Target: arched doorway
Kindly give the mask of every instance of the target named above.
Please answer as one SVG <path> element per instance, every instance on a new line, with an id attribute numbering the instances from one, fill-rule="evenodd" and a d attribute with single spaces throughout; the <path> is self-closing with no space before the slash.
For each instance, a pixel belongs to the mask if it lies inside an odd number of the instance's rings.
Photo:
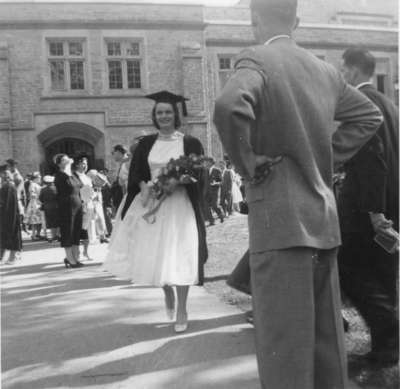
<path id="1" fill-rule="evenodd" d="M 89 169 L 95 167 L 95 156 L 94 147 L 89 143 L 83 140 L 75 138 L 62 138 L 52 143 L 45 148 L 46 160 L 46 164 L 48 167 L 50 173 L 54 173 L 54 166 L 53 159 L 55 155 L 62 153 L 66 154 L 72 158 L 76 159 L 75 158 L 80 155 L 85 155 L 88 159 Z"/>
<path id="2" fill-rule="evenodd" d="M 38 135 L 38 139 L 43 148 L 43 158 L 41 166 L 41 170 L 42 174 L 54 174 L 57 169 L 53 162 L 54 156 L 60 153 L 64 153 L 73 158 L 83 154 L 88 157 L 89 169 L 104 169 L 104 137 L 103 133 L 94 127 L 84 123 L 74 122 L 65 122 L 50 127 L 43 131 Z"/>

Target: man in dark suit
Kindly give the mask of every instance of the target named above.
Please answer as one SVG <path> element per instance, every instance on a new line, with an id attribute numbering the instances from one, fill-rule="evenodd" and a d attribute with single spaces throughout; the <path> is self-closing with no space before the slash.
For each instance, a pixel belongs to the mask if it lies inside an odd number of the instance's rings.
<path id="1" fill-rule="evenodd" d="M 233 174 L 230 163 L 229 161 L 220 161 L 220 168 L 222 172 L 221 194 L 220 195 L 220 204 L 226 216 L 231 215 L 233 206 L 232 201 L 232 194 Z"/>
<path id="2" fill-rule="evenodd" d="M 399 357 L 399 324 L 396 312 L 397 297 L 398 253 L 390 254 L 374 241 L 374 235 L 379 234 L 391 238 L 399 228 L 399 197 L 398 144 L 398 111 L 394 104 L 374 87 L 371 81 L 375 68 L 375 58 L 364 48 L 351 48 L 344 52 L 342 70 L 345 79 L 363 93 L 378 106 L 383 114 L 384 120 L 377 133 L 368 142 L 344 167 L 346 176 L 342 184 L 338 204 L 343 244 L 339 251 L 338 261 L 339 265 L 340 283 L 342 290 L 361 314 L 370 329 L 371 337 L 371 351 L 364 356 L 366 360 L 381 365 L 397 364 Z"/>
<path id="3" fill-rule="evenodd" d="M 219 204 L 220 200 L 220 191 L 222 180 L 222 173 L 220 169 L 216 166 L 214 160 L 210 160 L 209 166 L 205 173 L 205 218 L 209 221 L 209 225 L 214 225 L 215 223 L 214 218 L 212 214 L 212 210 L 216 213 L 222 223 L 224 220 L 224 216 L 223 211 Z"/>
<path id="4" fill-rule="evenodd" d="M 246 194 L 249 210 L 250 266 L 257 354 L 260 377 L 263 388 L 284 389 L 347 389 L 346 358 L 342 320 L 340 313 L 340 297 L 336 257 L 340 239 L 338 216 L 332 186 L 334 164 L 339 165 L 351 158 L 376 131 L 382 120 L 379 110 L 362 94 L 345 82 L 339 71 L 296 45 L 291 36 L 296 24 L 297 0 L 252 0 L 251 15 L 256 39 L 263 44 L 243 51 L 237 58 L 234 72 L 216 102 L 214 119 L 224 147 L 237 170 L 247 181 Z M 334 124 L 334 119 L 342 123 L 337 129 Z"/>

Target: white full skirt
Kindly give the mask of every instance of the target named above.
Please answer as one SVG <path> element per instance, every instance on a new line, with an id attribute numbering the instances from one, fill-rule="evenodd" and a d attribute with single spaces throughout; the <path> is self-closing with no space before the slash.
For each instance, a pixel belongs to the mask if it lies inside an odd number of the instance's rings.
<path id="1" fill-rule="evenodd" d="M 232 189 L 232 201 L 235 205 L 235 203 L 239 203 L 243 201 L 243 197 L 239 187 L 236 182 L 233 182 Z"/>
<path id="2" fill-rule="evenodd" d="M 193 207 L 184 188 L 178 188 L 173 194 L 165 199 L 155 215 L 156 219 L 152 225 L 141 217 L 148 211 L 150 207 L 143 207 L 141 201 L 140 194 L 135 197 L 123 220 L 118 222 L 118 227 L 114 230 L 109 249 L 103 268 L 119 278 L 131 280 L 134 284 L 159 286 L 168 285 L 193 285 L 198 283 L 198 234 Z"/>

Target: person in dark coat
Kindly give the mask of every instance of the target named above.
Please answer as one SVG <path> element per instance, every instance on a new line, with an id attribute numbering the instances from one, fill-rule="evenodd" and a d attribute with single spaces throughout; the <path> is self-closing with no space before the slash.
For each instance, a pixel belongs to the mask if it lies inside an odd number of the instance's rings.
<path id="1" fill-rule="evenodd" d="M 17 255 L 22 249 L 22 242 L 20 218 L 18 202 L 18 191 L 16 186 L 14 183 L 13 174 L 6 165 L 0 166 L 0 176 L 1 180 L 0 189 L 0 260 L 3 261 L 4 254 L 6 250 L 10 251 L 9 257 L 6 264 L 14 264 Z"/>
<path id="2" fill-rule="evenodd" d="M 222 209 L 220 205 L 220 195 L 222 179 L 222 174 L 221 170 L 217 167 L 214 160 L 210 159 L 209 167 L 205 171 L 205 183 L 204 187 L 205 207 L 205 217 L 208 221 L 210 226 L 215 224 L 214 218 L 212 214 L 212 210 L 216 213 L 222 224 L 224 220 L 224 214 Z"/>
<path id="3" fill-rule="evenodd" d="M 193 136 L 185 135 L 178 131 L 181 124 L 177 103 L 184 103 L 185 98 L 165 91 L 146 96 L 156 101 L 152 113 L 152 120 L 159 133 L 146 136 L 139 140 L 130 168 L 128 178 L 128 192 L 121 215 L 122 219 L 117 232 L 112 235 L 109 253 L 104 265 L 106 269 L 115 275 L 126 276 L 135 283 L 162 287 L 164 291 L 167 315 L 172 320 L 175 315 L 175 291 L 173 287 L 176 287 L 177 302 L 175 332 L 184 332 L 188 327 L 187 299 L 190 285 L 203 284 L 204 274 L 203 268 L 207 258 L 206 232 L 202 210 L 202 178 L 200 173 L 196 182 L 185 185 L 172 178 L 164 187 L 165 195 L 161 201 L 151 195 L 152 180 L 156 179 L 170 160 L 193 154 L 200 156 L 204 154 L 201 142 Z M 153 221 L 146 220 L 145 215 L 154 209 L 158 209 Z"/>
<path id="4" fill-rule="evenodd" d="M 105 220 L 107 231 L 107 238 L 111 235 L 113 227 L 111 219 L 112 217 L 112 209 L 113 203 L 111 190 L 111 186 L 108 180 L 108 173 L 109 173 L 108 169 L 104 169 L 99 172 L 102 174 L 107 178 L 107 182 L 102 186 L 101 190 L 103 201 L 103 209 Z"/>
<path id="5" fill-rule="evenodd" d="M 233 209 L 232 186 L 233 188 L 233 176 L 234 172 L 232 171 L 231 166 L 229 161 L 220 161 L 220 168 L 222 172 L 222 179 L 221 188 L 220 203 L 225 215 L 232 215 Z"/>
<path id="6" fill-rule="evenodd" d="M 399 355 L 399 328 L 398 315 L 396 311 L 397 299 L 398 253 L 389 253 L 374 241 L 374 236 L 379 234 L 396 240 L 394 235 L 399 229 L 399 192 L 398 149 L 398 110 L 390 100 L 375 89 L 371 81 L 375 68 L 375 59 L 370 52 L 362 48 L 351 48 L 344 53 L 342 69 L 345 79 L 369 98 L 382 112 L 384 120 L 377 133 L 344 167 L 345 177 L 340 190 L 338 203 L 343 244 L 339 252 L 339 268 L 341 289 L 361 314 L 370 329 L 371 337 L 371 351 L 364 356 L 366 360 L 381 365 L 397 364 Z"/>
<path id="7" fill-rule="evenodd" d="M 74 161 L 65 154 L 58 154 L 53 160 L 60 170 L 55 175 L 55 184 L 57 191 L 57 198 L 59 214 L 59 221 L 61 240 L 61 247 L 65 248 L 66 257 L 64 261 L 65 266 L 75 268 L 83 266 L 79 259 L 79 248 L 82 226 L 83 211 L 82 202 L 80 196 L 80 189 L 82 185 L 80 181 L 71 171 L 71 166 Z"/>
<path id="8" fill-rule="evenodd" d="M 59 224 L 58 218 L 59 214 L 57 196 L 57 191 L 54 182 L 54 176 L 43 176 L 43 182 L 45 185 L 41 190 L 39 197 L 41 204 L 41 208 L 44 213 L 46 225 L 46 229 L 50 231 L 48 235 L 46 230 L 47 241 L 51 242 L 57 237 Z"/>

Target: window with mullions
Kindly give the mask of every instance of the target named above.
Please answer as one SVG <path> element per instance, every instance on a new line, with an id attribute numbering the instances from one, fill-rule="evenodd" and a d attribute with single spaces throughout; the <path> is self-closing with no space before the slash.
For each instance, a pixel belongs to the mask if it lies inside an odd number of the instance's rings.
<path id="1" fill-rule="evenodd" d="M 233 71 L 233 55 L 222 55 L 218 57 L 219 74 L 220 88 L 221 89 L 223 89 L 227 81 L 231 75 Z"/>
<path id="2" fill-rule="evenodd" d="M 85 65 L 84 44 L 84 40 L 58 39 L 50 39 L 47 41 L 48 51 L 48 57 L 50 80 L 50 87 L 52 91 L 70 91 L 85 90 Z"/>
<path id="3" fill-rule="evenodd" d="M 128 40 L 106 40 L 106 48 L 108 71 L 108 86 L 110 90 L 129 90 L 142 88 L 142 51 L 141 42 Z"/>

